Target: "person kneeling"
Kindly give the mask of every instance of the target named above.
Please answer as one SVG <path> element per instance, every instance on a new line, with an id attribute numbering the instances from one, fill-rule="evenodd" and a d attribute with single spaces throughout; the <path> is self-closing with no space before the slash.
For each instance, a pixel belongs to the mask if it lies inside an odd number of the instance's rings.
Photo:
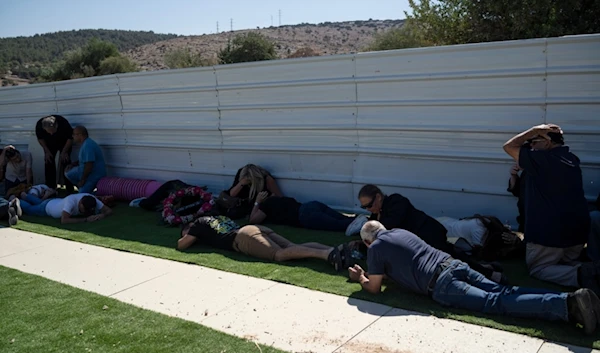
<path id="1" fill-rule="evenodd" d="M 573 293 L 563 293 L 550 290 L 505 286 L 490 281 L 483 275 L 473 270 L 464 262 L 454 259 L 449 255 L 430 246 L 417 236 L 405 230 L 397 229 L 387 230 L 379 221 L 368 221 L 361 230 L 361 237 L 368 248 L 368 274 L 358 264 L 348 268 L 350 279 L 359 282 L 364 290 L 373 293 L 380 293 L 384 274 L 402 286 L 415 292 L 430 296 L 435 301 L 443 305 L 481 312 L 488 314 L 504 314 L 517 317 L 537 318 L 547 320 L 561 320 L 581 324 L 586 334 L 593 334 L 600 319 L 600 300 L 592 290 L 580 289 Z"/>
<path id="2" fill-rule="evenodd" d="M 315 258 L 327 261 L 339 272 L 348 266 L 350 257 L 346 255 L 344 250 L 317 243 L 294 244 L 269 228 L 263 226 L 249 225 L 242 227 L 226 216 L 202 216 L 182 228 L 181 237 L 178 241 L 177 250 L 183 250 L 188 248 L 196 242 L 216 248 L 239 252 L 255 258 L 278 262 L 298 259 Z"/>
<path id="3" fill-rule="evenodd" d="M 30 194 L 22 193 L 20 205 L 24 214 L 36 216 L 49 216 L 57 219 L 60 218 L 62 224 L 73 223 L 92 222 L 103 219 L 113 213 L 112 210 L 92 195 L 83 193 L 70 195 L 64 198 L 58 198 L 43 200 Z M 76 218 L 76 216 L 85 216 L 82 218 Z"/>

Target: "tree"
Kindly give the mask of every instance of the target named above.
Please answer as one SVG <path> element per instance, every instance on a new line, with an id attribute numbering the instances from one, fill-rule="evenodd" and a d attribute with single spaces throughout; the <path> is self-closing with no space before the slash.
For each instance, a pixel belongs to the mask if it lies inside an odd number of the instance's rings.
<path id="1" fill-rule="evenodd" d="M 105 59 L 100 62 L 99 71 L 98 70 L 99 75 L 105 75 L 119 73 L 134 72 L 138 71 L 138 66 L 128 58 L 124 56 L 113 56 Z"/>
<path id="2" fill-rule="evenodd" d="M 600 0 L 408 0 L 412 11 L 411 15 L 405 12 L 408 23 L 418 30 L 426 41 L 436 45 L 441 45 L 522 39 L 593 33 L 600 32 Z"/>
<path id="3" fill-rule="evenodd" d="M 297 50 L 293 53 L 289 55 L 288 54 L 288 58 L 300 58 L 307 57 L 320 56 L 321 54 L 313 49 L 309 47 L 302 47 Z"/>
<path id="4" fill-rule="evenodd" d="M 65 59 L 57 64 L 51 71 L 46 73 L 41 80 L 49 81 L 64 80 L 126 72 L 137 71 L 137 66 L 128 58 L 121 55 L 114 44 L 94 38 L 92 38 L 85 47 L 66 53 Z"/>
<path id="5" fill-rule="evenodd" d="M 221 63 L 225 64 L 258 61 L 277 59 L 275 48 L 275 44 L 265 36 L 259 33 L 249 32 L 250 33 L 237 35 L 233 40 L 228 43 L 227 47 L 218 52 L 218 57 Z"/>
<path id="6" fill-rule="evenodd" d="M 211 65 L 210 61 L 202 58 L 199 53 L 192 53 L 190 49 L 186 48 L 187 49 L 177 49 L 169 52 L 165 55 L 164 60 L 165 64 L 171 69 L 187 68 L 192 67 L 198 67 Z"/>
<path id="7" fill-rule="evenodd" d="M 383 33 L 380 33 L 375 36 L 375 41 L 367 49 L 371 51 L 391 50 L 398 49 L 421 47 L 433 45 L 432 43 L 425 40 L 421 31 L 413 26 L 406 24 L 399 28 L 394 28 Z"/>

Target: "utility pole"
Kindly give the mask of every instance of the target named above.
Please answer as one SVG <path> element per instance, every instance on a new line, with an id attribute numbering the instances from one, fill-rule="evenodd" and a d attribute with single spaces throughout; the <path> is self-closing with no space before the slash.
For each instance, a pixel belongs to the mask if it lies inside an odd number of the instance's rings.
<path id="1" fill-rule="evenodd" d="M 281 26 L 281 10 L 279 10 L 279 26 Z"/>
<path id="2" fill-rule="evenodd" d="M 231 17 L 230 22 L 230 30 L 233 31 L 233 20 Z"/>
<path id="3" fill-rule="evenodd" d="M 219 23 L 217 20 L 216 25 L 216 32 L 218 35 L 219 31 Z"/>
<path id="4" fill-rule="evenodd" d="M 271 15 L 271 28 L 273 25 L 273 15 Z"/>

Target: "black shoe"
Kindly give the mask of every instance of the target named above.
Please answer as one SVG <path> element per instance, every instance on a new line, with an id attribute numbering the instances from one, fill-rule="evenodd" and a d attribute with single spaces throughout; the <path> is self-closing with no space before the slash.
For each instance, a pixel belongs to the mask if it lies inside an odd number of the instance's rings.
<path id="1" fill-rule="evenodd" d="M 567 298 L 567 304 L 569 319 L 570 322 L 578 323 L 582 325 L 585 333 L 589 335 L 593 334 L 596 329 L 597 323 L 597 316 L 594 309 L 599 307 L 598 297 L 589 289 L 584 288 L 569 294 Z"/>
<path id="2" fill-rule="evenodd" d="M 16 210 L 12 207 L 9 207 L 8 210 L 8 218 L 9 226 L 13 226 L 17 224 L 18 222 L 18 218 Z"/>

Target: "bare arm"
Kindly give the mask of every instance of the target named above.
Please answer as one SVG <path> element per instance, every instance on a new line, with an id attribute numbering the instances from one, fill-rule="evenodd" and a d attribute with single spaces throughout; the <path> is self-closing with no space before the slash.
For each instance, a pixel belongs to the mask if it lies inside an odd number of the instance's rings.
<path id="1" fill-rule="evenodd" d="M 233 187 L 229 192 L 230 196 L 235 197 L 239 194 L 242 189 L 244 185 L 241 180 L 240 182 Z"/>
<path id="2" fill-rule="evenodd" d="M 359 279 L 359 283 L 360 283 L 363 289 L 370 293 L 375 294 L 380 293 L 381 291 L 381 287 L 384 275 L 370 275 L 367 277 L 366 273 L 362 275 L 361 275 Z"/>
<path id="3" fill-rule="evenodd" d="M 113 212 L 111 208 L 110 208 L 105 205 L 100 209 L 101 214 L 105 216 L 106 217 L 112 215 Z"/>
<path id="4" fill-rule="evenodd" d="M 266 187 L 269 192 L 271 192 L 272 195 L 281 197 L 283 195 L 276 182 L 274 178 L 270 176 L 266 176 Z"/>
<path id="5" fill-rule="evenodd" d="M 519 134 L 514 136 L 509 140 L 505 143 L 503 147 L 506 153 L 510 155 L 514 160 L 518 162 L 520 150 L 524 143 L 528 140 L 533 138 L 537 136 L 541 136 L 549 140 L 547 133 L 551 131 L 561 130 L 557 125 L 549 124 L 543 124 L 541 125 L 535 126 Z"/>
<path id="6" fill-rule="evenodd" d="M 261 211 L 257 201 L 255 203 L 250 215 L 249 222 L 251 224 L 260 224 L 265 220 L 266 216 L 266 214 L 262 211 Z"/>
<path id="7" fill-rule="evenodd" d="M 196 241 L 196 237 L 188 234 L 187 234 L 178 240 L 177 249 L 179 250 L 183 250 L 188 248 Z"/>
<path id="8" fill-rule="evenodd" d="M 64 224 L 80 223 L 87 222 L 87 218 L 75 218 L 70 216 L 72 215 L 65 211 L 63 211 L 61 217 L 61 223 Z"/>
<path id="9" fill-rule="evenodd" d="M 360 283 L 363 289 L 371 293 L 375 294 L 380 293 L 383 279 L 385 275 L 370 275 L 365 272 L 358 264 L 353 267 L 348 268 L 350 280 Z"/>

